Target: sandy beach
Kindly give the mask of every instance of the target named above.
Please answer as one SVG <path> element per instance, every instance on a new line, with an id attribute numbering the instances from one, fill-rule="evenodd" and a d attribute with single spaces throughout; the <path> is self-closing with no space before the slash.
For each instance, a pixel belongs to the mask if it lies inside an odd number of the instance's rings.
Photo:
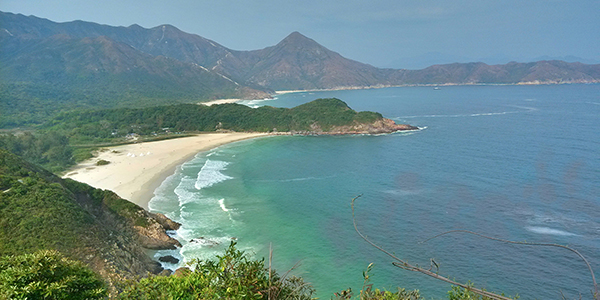
<path id="1" fill-rule="evenodd" d="M 264 133 L 209 133 L 190 137 L 109 147 L 100 150 L 97 156 L 81 163 L 67 172 L 64 178 L 69 178 L 86 183 L 94 187 L 113 191 L 121 197 L 137 204 L 148 210 L 148 203 L 153 196 L 154 191 L 166 178 L 174 173 L 177 166 L 188 160 L 201 151 L 206 151 L 231 142 L 269 135 Z M 99 160 L 107 160 L 109 164 L 100 166 L 96 165 Z"/>
<path id="2" fill-rule="evenodd" d="M 239 101 L 241 101 L 241 99 L 219 99 L 217 100 L 213 100 L 205 102 L 198 103 L 204 105 L 209 106 L 222 104 L 231 103 L 235 103 Z"/>

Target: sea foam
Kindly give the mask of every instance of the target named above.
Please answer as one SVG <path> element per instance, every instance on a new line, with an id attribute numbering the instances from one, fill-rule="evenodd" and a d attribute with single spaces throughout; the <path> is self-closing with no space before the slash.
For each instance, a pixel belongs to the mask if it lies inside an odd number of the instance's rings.
<path id="1" fill-rule="evenodd" d="M 531 232 L 532 232 L 540 234 L 554 235 L 561 236 L 577 236 L 579 235 L 569 232 L 560 230 L 547 227 L 529 226 L 524 228 Z"/>
<path id="2" fill-rule="evenodd" d="M 198 174 L 195 185 L 195 188 L 199 190 L 209 187 L 217 183 L 234 178 L 221 173 L 226 167 L 229 163 L 222 161 L 218 161 L 207 159 L 204 165 Z"/>

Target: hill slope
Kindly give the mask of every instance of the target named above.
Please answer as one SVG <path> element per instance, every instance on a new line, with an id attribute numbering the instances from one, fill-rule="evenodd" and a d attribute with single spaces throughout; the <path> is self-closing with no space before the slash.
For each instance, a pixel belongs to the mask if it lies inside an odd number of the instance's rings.
<path id="1" fill-rule="evenodd" d="M 83 261 L 108 280 L 125 277 L 126 278 L 160 272 L 162 268 L 148 257 L 145 248 L 171 248 L 178 243 L 165 235 L 165 229 L 169 227 L 160 216 L 148 213 L 138 206 L 120 198 L 111 192 L 95 189 L 85 184 L 70 180 L 63 180 L 44 170 L 28 163 L 0 148 L 0 255 L 19 254 L 33 252 L 39 249 L 55 249 L 70 257 Z"/>

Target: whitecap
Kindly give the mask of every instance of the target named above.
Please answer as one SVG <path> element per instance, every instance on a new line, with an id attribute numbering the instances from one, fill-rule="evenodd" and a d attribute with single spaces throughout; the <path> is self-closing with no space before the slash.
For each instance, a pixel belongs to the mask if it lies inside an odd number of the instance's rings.
<path id="1" fill-rule="evenodd" d="M 224 203 L 224 200 L 226 199 L 223 198 L 219 200 L 219 205 L 221 209 L 225 212 L 229 212 L 229 209 L 227 209 Z"/>
<path id="2" fill-rule="evenodd" d="M 492 112 L 475 113 L 467 114 L 458 114 L 440 115 L 436 114 L 424 115 L 418 115 L 404 116 L 393 118 L 394 120 L 401 119 L 424 118 L 455 118 L 470 117 L 493 116 L 521 113 L 539 110 L 537 108 L 531 107 L 511 105 L 513 107 L 521 109 L 521 110 L 510 111 Z"/>
<path id="3" fill-rule="evenodd" d="M 221 173 L 226 167 L 229 163 L 222 161 L 216 161 L 207 159 L 204 165 L 199 172 L 196 180 L 195 187 L 198 190 L 209 187 L 217 183 L 234 178 Z"/>
<path id="4" fill-rule="evenodd" d="M 577 234 L 557 229 L 550 228 L 548 227 L 529 226 L 527 226 L 529 227 L 525 227 L 525 229 L 531 232 L 537 233 L 540 234 L 552 235 L 563 236 L 580 236 Z"/>
<path id="5" fill-rule="evenodd" d="M 398 189 L 394 189 L 392 190 L 387 190 L 383 191 L 384 193 L 399 196 L 407 196 L 420 194 L 422 192 L 419 190 L 412 190 Z"/>
<path id="6" fill-rule="evenodd" d="M 199 195 L 192 190 L 194 185 L 195 180 L 193 178 L 187 177 L 182 178 L 178 186 L 175 188 L 174 193 L 177 195 L 180 207 L 187 203 L 196 202 L 200 199 Z"/>

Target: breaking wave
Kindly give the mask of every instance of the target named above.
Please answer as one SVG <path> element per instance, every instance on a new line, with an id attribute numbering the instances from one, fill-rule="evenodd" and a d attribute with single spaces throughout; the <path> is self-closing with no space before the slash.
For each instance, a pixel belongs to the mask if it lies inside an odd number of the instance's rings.
<path id="1" fill-rule="evenodd" d="M 222 161 L 216 161 L 207 159 L 204 165 L 199 172 L 196 180 L 195 187 L 198 190 L 209 187 L 217 183 L 234 178 L 220 173 L 227 168 L 226 167 L 229 163 Z"/>
<path id="2" fill-rule="evenodd" d="M 402 116 L 393 119 L 414 118 L 452 118 L 469 117 L 492 116 L 512 114 L 527 112 L 536 111 L 539 109 L 533 107 L 517 106 L 511 106 L 521 110 L 508 111 L 496 112 L 474 113 L 470 114 L 463 114 L 441 115 L 434 114 L 428 115 L 424 115 Z"/>
<path id="3" fill-rule="evenodd" d="M 529 226 L 524 228 L 529 231 L 534 233 L 550 235 L 563 236 L 578 236 L 578 234 L 573 233 L 561 230 L 551 228 L 547 227 Z"/>

